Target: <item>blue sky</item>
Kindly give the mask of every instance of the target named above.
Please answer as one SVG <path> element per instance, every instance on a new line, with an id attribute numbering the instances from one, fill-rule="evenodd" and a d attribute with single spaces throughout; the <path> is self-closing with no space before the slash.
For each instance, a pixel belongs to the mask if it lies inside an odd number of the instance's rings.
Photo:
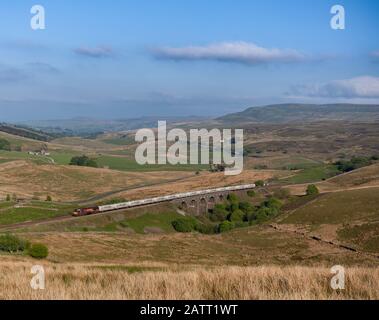
<path id="1" fill-rule="evenodd" d="M 80 116 L 103 118 L 191 115 L 215 116 L 257 105 L 293 102 L 322 103 L 334 102 L 379 103 L 379 0 L 328 1 L 294 0 L 188 0 L 184 1 L 164 0 L 53 0 L 48 1 L 18 0 L 4 0 L 0 7 L 0 120 L 10 121 L 65 118 Z M 30 8 L 35 4 L 43 5 L 46 12 L 46 29 L 34 31 L 30 27 Z M 346 15 L 346 30 L 333 30 L 330 26 L 330 8 L 336 4 L 344 5 Z"/>

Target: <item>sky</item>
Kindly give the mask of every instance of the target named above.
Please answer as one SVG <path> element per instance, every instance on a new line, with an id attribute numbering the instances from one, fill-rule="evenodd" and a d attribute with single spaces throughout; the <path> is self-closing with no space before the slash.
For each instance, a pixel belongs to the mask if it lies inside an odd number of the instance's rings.
<path id="1" fill-rule="evenodd" d="M 277 103 L 379 103 L 379 1 L 374 0 L 184 0 L 2 0 L 0 6 L 0 121 L 17 121 L 87 117 L 113 119 L 147 116 L 216 116 L 239 111 L 249 107 Z M 45 11 L 45 30 L 33 30 L 30 26 L 32 5 L 42 5 Z M 341 4 L 345 11 L 345 30 L 331 29 L 331 7 Z"/>

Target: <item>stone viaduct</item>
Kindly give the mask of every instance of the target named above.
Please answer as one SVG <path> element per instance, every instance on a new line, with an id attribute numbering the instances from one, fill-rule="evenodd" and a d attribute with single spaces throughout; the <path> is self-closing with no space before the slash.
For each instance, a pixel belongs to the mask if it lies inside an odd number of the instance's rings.
<path id="1" fill-rule="evenodd" d="M 191 215 L 197 216 L 205 214 L 209 212 L 209 210 L 213 209 L 215 204 L 219 203 L 223 203 L 227 199 L 228 195 L 232 193 L 237 195 L 241 197 L 245 195 L 248 190 L 239 190 L 237 191 L 222 191 L 209 194 L 190 196 L 189 197 L 172 200 L 171 202 L 175 205 L 181 210 Z"/>

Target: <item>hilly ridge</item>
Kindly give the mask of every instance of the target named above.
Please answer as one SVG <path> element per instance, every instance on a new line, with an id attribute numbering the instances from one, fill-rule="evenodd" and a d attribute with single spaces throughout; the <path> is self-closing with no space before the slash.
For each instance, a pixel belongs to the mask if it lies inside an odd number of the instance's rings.
<path id="1" fill-rule="evenodd" d="M 312 104 L 277 104 L 258 107 L 251 107 L 241 112 L 229 114 L 216 119 L 223 123 L 239 124 L 248 123 L 288 123 L 305 122 L 330 121 L 372 122 L 379 121 L 379 105 L 340 104 L 326 104 L 322 105 Z"/>

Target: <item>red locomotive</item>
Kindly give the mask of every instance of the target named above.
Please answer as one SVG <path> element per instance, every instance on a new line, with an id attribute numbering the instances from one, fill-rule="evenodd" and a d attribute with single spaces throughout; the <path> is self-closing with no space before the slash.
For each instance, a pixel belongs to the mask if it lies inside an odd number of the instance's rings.
<path id="1" fill-rule="evenodd" d="M 99 207 L 88 207 L 90 208 L 86 208 L 76 209 L 71 215 L 76 217 L 90 215 L 99 213 Z"/>

